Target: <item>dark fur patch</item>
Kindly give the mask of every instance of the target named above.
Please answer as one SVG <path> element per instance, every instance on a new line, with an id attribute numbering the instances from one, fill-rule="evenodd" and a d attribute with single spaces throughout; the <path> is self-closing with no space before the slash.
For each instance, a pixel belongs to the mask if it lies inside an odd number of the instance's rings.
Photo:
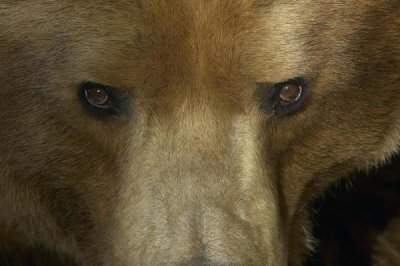
<path id="1" fill-rule="evenodd" d="M 367 266 L 372 265 L 371 259 L 374 253 L 373 248 L 376 238 L 380 234 L 385 230 L 388 223 L 394 217 L 399 214 L 400 206 L 400 157 L 398 156 L 388 165 L 368 174 L 357 174 L 354 178 L 354 183 L 349 188 L 349 181 L 345 180 L 338 185 L 331 188 L 326 197 L 318 200 L 315 204 L 314 225 L 314 233 L 317 239 L 320 243 L 316 253 L 309 259 L 308 266 L 328 265 L 355 266 L 353 265 Z"/>
<path id="2" fill-rule="evenodd" d="M 37 245 L 33 247 L 27 247 L 19 245 L 15 249 L 9 250 L 5 253 L 2 253 L 5 251 L 0 249 L 0 265 L 5 266 L 55 266 L 53 265 L 62 266 L 75 266 L 77 265 L 72 258 L 68 257 L 64 255 L 49 249 L 41 245 Z"/>

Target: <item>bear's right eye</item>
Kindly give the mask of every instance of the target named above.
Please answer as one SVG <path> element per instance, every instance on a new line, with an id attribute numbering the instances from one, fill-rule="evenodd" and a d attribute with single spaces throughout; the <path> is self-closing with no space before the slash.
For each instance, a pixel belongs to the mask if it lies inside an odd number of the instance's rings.
<path id="1" fill-rule="evenodd" d="M 79 90 L 79 95 L 85 107 L 90 111 L 98 114 L 111 115 L 116 115 L 122 112 L 125 105 L 126 99 L 118 93 L 116 89 L 109 86 L 94 82 L 89 81 L 81 84 Z"/>
<path id="2" fill-rule="evenodd" d="M 93 88 L 88 88 L 84 90 L 85 96 L 86 101 L 93 106 L 99 108 L 106 108 L 106 109 L 111 107 L 110 98 L 109 92 L 108 92 L 107 88 L 103 87 L 95 87 Z"/>

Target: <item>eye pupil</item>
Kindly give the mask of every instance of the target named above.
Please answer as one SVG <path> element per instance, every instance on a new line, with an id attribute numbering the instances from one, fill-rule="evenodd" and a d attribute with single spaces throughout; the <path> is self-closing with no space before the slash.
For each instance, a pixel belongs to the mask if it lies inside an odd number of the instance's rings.
<path id="1" fill-rule="evenodd" d="M 287 103 L 291 103 L 296 101 L 301 97 L 303 90 L 302 86 L 301 85 L 291 84 L 286 84 L 281 88 L 280 95 L 279 95 L 282 102 Z"/>
<path id="2" fill-rule="evenodd" d="M 99 88 L 91 88 L 85 90 L 85 95 L 89 103 L 96 106 L 101 106 L 99 107 L 106 105 L 109 99 L 109 95 L 107 91 L 105 89 Z"/>

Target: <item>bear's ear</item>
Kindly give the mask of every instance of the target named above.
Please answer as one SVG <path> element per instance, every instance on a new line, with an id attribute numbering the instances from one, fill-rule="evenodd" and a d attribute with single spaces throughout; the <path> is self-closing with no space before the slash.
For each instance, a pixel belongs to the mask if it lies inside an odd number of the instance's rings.
<path id="1" fill-rule="evenodd" d="M 264 112 L 272 113 L 278 116 L 280 116 L 292 114 L 301 109 L 305 104 L 307 98 L 308 92 L 308 84 L 304 78 L 300 77 L 297 77 L 273 84 L 272 83 L 262 82 L 256 83 L 256 93 L 258 97 L 260 109 Z"/>

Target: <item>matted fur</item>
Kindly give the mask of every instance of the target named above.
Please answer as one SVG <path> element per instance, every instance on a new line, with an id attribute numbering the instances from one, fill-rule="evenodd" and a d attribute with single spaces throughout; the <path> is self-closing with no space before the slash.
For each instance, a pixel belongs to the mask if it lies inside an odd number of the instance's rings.
<path id="1" fill-rule="evenodd" d="M 317 1 L 227 0 L 120 0 L 114 1 L 92 0 L 0 1 L 0 255 L 7 264 L 18 253 L 38 247 L 70 257 L 82 265 L 177 265 L 181 264 L 252 265 L 301 265 L 311 245 L 308 214 L 310 202 L 340 178 L 357 169 L 366 169 L 384 162 L 400 145 L 400 8 L 398 0 Z M 272 84 L 302 76 L 308 83 L 308 95 L 303 108 L 288 116 L 278 116 L 261 108 L 256 91 L 257 84 Z M 123 115 L 106 119 L 94 115 L 84 108 L 77 94 L 79 85 L 86 81 L 93 81 L 117 88 L 130 101 Z"/>

